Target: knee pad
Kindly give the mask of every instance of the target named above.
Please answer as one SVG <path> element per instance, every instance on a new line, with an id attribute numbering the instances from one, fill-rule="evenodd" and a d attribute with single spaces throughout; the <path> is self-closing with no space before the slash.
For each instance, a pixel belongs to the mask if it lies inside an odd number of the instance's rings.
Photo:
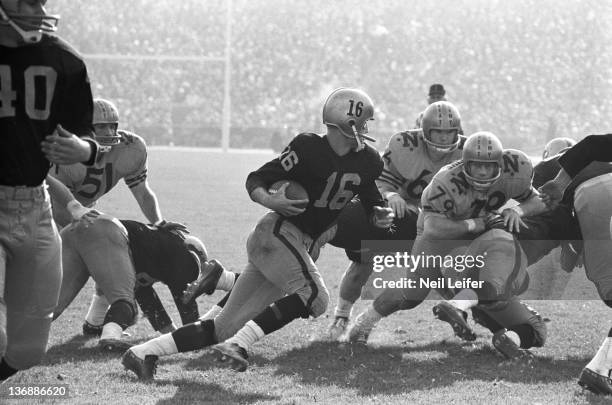
<path id="1" fill-rule="evenodd" d="M 297 291 L 297 295 L 299 296 L 306 307 L 310 315 L 316 318 L 326 312 L 329 301 L 329 294 L 324 285 L 318 285 L 313 282 L 311 282 L 306 286 Z"/>
<path id="2" fill-rule="evenodd" d="M 521 342 L 521 348 L 526 349 L 533 347 L 542 347 L 545 343 L 547 336 L 547 329 L 546 324 L 543 320 L 540 315 L 536 313 L 533 318 L 529 320 L 529 323 L 513 326 L 507 329 L 514 331 L 519 335 Z"/>
<path id="3" fill-rule="evenodd" d="M 104 323 L 105 324 L 112 322 L 116 323 L 124 330 L 135 323 L 137 312 L 135 305 L 125 300 L 118 300 L 112 303 L 105 316 Z"/>

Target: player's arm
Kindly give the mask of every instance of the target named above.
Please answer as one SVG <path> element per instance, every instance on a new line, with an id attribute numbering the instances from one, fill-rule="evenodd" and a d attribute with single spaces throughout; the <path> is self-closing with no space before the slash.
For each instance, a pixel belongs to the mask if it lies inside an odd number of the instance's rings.
<path id="1" fill-rule="evenodd" d="M 154 330 L 163 333 L 168 333 L 174 331 L 176 328 L 164 307 L 158 295 L 152 286 L 145 286 L 141 287 L 137 287 L 134 292 L 136 300 L 146 318 L 148 319 Z"/>
<path id="2" fill-rule="evenodd" d="M 276 181 L 295 178 L 297 173 L 301 170 L 302 164 L 302 149 L 298 141 L 299 135 L 290 144 L 278 157 L 270 161 L 255 171 L 249 174 L 246 181 L 246 189 L 251 199 L 255 202 L 282 215 L 289 216 L 298 215 L 306 209 L 298 206 L 309 202 L 306 200 L 291 200 L 286 197 L 285 193 L 286 185 L 283 185 L 277 192 L 272 194 L 268 192 L 268 187 Z"/>
<path id="3" fill-rule="evenodd" d="M 608 162 L 612 162 L 612 134 L 606 134 L 604 135 L 589 135 L 565 152 L 559 159 L 559 163 L 567 175 L 571 178 L 575 177 L 578 173 L 593 161 Z"/>
<path id="4" fill-rule="evenodd" d="M 521 218 L 540 214 L 548 210 L 547 206 L 543 202 L 535 188 L 531 187 L 523 196 L 514 197 L 515 200 L 519 201 L 519 204 L 508 208 L 504 209 L 501 214 L 504 218 L 504 225 L 507 230 L 511 232 L 520 232 L 520 227 L 527 227 L 527 225 L 523 222 Z"/>
<path id="5" fill-rule="evenodd" d="M 449 218 L 454 206 L 454 199 L 448 190 L 435 177 L 432 181 L 424 190 L 421 197 L 421 202 L 423 209 L 420 215 L 423 215 L 424 224 L 423 237 L 432 240 L 441 240 L 460 239 L 464 237 L 471 238 L 481 233 L 486 229 L 484 218 L 471 218 L 464 220 Z"/>
<path id="6" fill-rule="evenodd" d="M 58 207 L 54 209 L 66 209 L 74 220 L 85 220 L 86 222 L 90 222 L 101 214 L 98 211 L 85 207 L 81 203 L 76 200 L 70 190 L 62 182 L 50 175 L 47 175 L 46 180 L 48 187 L 49 194 L 50 194 Z"/>
<path id="7" fill-rule="evenodd" d="M 358 191 L 359 196 L 366 213 L 371 219 L 373 225 L 380 228 L 387 228 L 391 226 L 395 216 L 392 209 L 385 206 L 385 202 L 374 180 L 370 180 L 360 185 Z M 379 177 L 382 170 L 383 165 L 379 158 L 377 163 L 378 167 L 374 168 L 375 178 Z"/>
<path id="8" fill-rule="evenodd" d="M 140 137 L 133 135 L 133 145 L 134 159 L 138 159 L 136 169 L 130 175 L 125 177 L 124 181 L 134 196 L 144 215 L 151 224 L 160 224 L 163 218 L 160 209 L 158 200 L 155 194 L 148 184 L 147 175 L 148 171 L 147 166 L 147 150 L 146 145 Z"/>
<path id="9" fill-rule="evenodd" d="M 161 222 L 162 218 L 161 212 L 157 198 L 155 194 L 148 184 L 146 179 L 129 188 L 138 203 L 143 213 L 150 223 L 157 224 Z"/>
<path id="10" fill-rule="evenodd" d="M 47 136 L 41 143 L 41 149 L 51 163 L 58 164 L 66 164 L 83 163 L 89 166 L 95 162 L 99 148 L 97 143 L 93 139 L 92 117 L 93 113 L 93 98 L 85 65 L 81 62 L 80 69 L 75 69 L 73 73 L 67 76 L 66 81 L 67 88 L 61 102 L 62 111 L 58 126 L 53 134 Z"/>
<path id="11" fill-rule="evenodd" d="M 384 165 L 380 177 L 377 179 L 376 183 L 382 195 L 388 202 L 389 206 L 393 211 L 395 216 L 401 219 L 410 211 L 418 213 L 418 208 L 413 204 L 407 202 L 400 196 L 401 186 L 406 180 L 398 171 L 392 160 L 392 152 L 390 147 L 388 146 L 383 156 Z M 389 143 L 395 141 L 392 137 Z"/>
<path id="12" fill-rule="evenodd" d="M 197 303 L 195 299 L 190 300 L 189 302 L 185 304 L 182 299 L 183 295 L 183 291 L 187 286 L 182 286 L 184 287 L 178 289 L 170 288 L 172 296 L 180 316 L 182 324 L 185 325 L 197 321 L 199 317 L 199 312 Z"/>

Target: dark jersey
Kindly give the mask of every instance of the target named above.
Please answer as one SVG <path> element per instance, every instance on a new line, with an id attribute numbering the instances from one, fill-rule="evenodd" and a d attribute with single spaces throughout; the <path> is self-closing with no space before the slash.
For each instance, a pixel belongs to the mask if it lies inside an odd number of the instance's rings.
<path id="1" fill-rule="evenodd" d="M 567 150 L 559 160 L 560 164 L 571 177 L 575 176 L 585 168 L 592 162 L 596 161 L 603 162 L 612 162 L 612 134 L 606 134 L 604 135 L 589 135 L 571 148 Z"/>
<path id="2" fill-rule="evenodd" d="M 571 174 L 574 178 L 568 186 L 563 196 L 562 203 L 573 206 L 574 196 L 574 192 L 578 185 L 589 179 L 608 173 L 612 172 L 612 163 L 596 161 L 590 161 L 579 171 Z M 535 166 L 533 182 L 534 187 L 538 188 L 548 181 L 553 179 L 558 173 L 561 167 L 561 161 L 570 150 L 568 149 L 562 153 L 542 161 Z M 611 158 L 612 161 L 612 153 Z"/>
<path id="3" fill-rule="evenodd" d="M 171 291 L 176 290 L 182 292 L 185 288 L 187 283 L 197 279 L 199 269 L 195 260 L 180 237 L 174 233 L 135 221 L 127 220 L 120 220 L 127 230 L 130 249 L 135 268 L 137 274 L 147 274 L 152 280 L 164 282 Z"/>
<path id="4" fill-rule="evenodd" d="M 301 133 L 292 140 L 279 157 L 267 163 L 257 170 L 249 174 L 246 183 L 246 187 L 249 194 L 258 187 L 268 188 L 275 182 L 281 180 L 295 180 L 306 189 L 309 199 L 308 205 L 303 213 L 286 218 L 305 233 L 315 238 L 330 226 L 337 218 L 341 210 L 354 196 L 359 195 L 368 216 L 372 213 L 373 206 L 383 206 L 384 202 L 375 182 L 382 172 L 383 162 L 377 151 L 368 145 L 361 152 L 350 152 L 343 156 L 338 156 L 331 147 L 326 136 L 321 136 L 311 133 Z"/>
<path id="5" fill-rule="evenodd" d="M 80 136 L 92 134 L 92 116 L 93 106 L 91 90 L 85 65 L 81 57 L 64 41 L 57 37 L 45 35 L 39 43 L 14 48 L 0 46 L 0 89 L 2 93 L 0 101 L 0 185 L 17 186 L 36 186 L 41 184 L 47 174 L 50 164 L 42 152 L 40 142 L 48 135 L 52 134 L 58 124 L 62 125 L 65 129 Z"/>

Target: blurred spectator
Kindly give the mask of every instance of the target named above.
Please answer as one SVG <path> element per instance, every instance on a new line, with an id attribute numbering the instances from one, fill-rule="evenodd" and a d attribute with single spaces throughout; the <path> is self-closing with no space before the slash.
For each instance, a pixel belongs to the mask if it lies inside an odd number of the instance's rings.
<path id="1" fill-rule="evenodd" d="M 320 110 L 325 94 L 339 86 L 362 86 L 376 103 L 376 120 L 371 129 L 383 146 L 388 136 L 412 124 L 414 117 L 406 112 L 420 110 L 421 85 L 442 81 L 461 111 L 466 133 L 487 129 L 499 135 L 505 146 L 519 148 L 539 155 L 548 133 L 547 115 L 554 111 L 557 137 L 606 132 L 612 111 L 612 81 L 607 73 L 612 65 L 612 32 L 607 25 L 612 9 L 604 2 L 593 0 L 565 0 L 561 8 L 556 0 L 529 0 L 506 2 L 499 0 L 415 0 L 408 8 L 404 0 L 374 0 L 356 5 L 345 0 L 331 2 L 324 0 L 233 0 L 231 146 L 266 148 L 272 133 L 286 126 L 319 132 L 320 117 L 311 112 Z M 105 95 L 117 101 L 130 126 L 151 128 L 149 143 L 168 143 L 167 135 L 178 145 L 220 145 L 223 97 L 223 61 L 188 59 L 133 60 L 109 59 L 87 59 L 95 95 Z M 85 54 L 223 57 L 227 0 L 146 0 L 93 2 L 68 0 L 55 0 L 48 5 L 61 11 L 69 24 L 59 26 L 60 33 Z"/>
<path id="2" fill-rule="evenodd" d="M 435 83 L 430 86 L 427 101 L 429 105 L 435 102 L 440 101 L 447 101 L 446 95 L 446 91 L 442 84 Z M 421 128 L 421 123 L 424 112 L 424 110 L 419 113 L 415 123 L 415 128 Z"/>

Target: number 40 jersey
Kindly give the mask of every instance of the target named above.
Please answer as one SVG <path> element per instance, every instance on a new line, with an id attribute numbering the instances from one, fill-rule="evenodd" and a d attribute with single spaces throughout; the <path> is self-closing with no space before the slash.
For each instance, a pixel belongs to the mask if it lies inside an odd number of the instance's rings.
<path id="1" fill-rule="evenodd" d="M 91 167 L 80 164 L 54 166 L 49 173 L 66 185 L 72 192 L 75 198 L 86 207 L 92 207 L 99 198 L 108 192 L 123 178 L 127 186 L 132 188 L 146 180 L 147 172 L 147 152 L 144 140 L 139 136 L 128 131 L 118 130 L 117 132 L 122 138 L 120 143 L 111 147 L 109 151 L 100 153 L 96 162 Z M 71 220 L 56 215 L 56 220 L 62 227 Z"/>

